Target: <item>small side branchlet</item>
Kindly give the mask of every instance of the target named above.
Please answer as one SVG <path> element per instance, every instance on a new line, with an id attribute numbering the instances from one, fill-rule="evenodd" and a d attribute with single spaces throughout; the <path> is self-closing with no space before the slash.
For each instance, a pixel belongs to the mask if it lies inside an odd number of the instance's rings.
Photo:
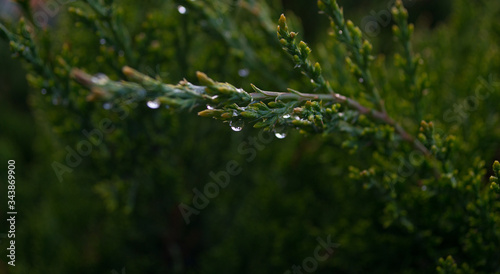
<path id="1" fill-rule="evenodd" d="M 295 40 L 298 35 L 294 32 L 289 32 L 286 21 L 286 17 L 282 14 L 279 19 L 279 23 L 277 29 L 278 38 L 283 48 L 292 58 L 296 67 L 300 69 L 306 76 L 310 78 L 312 84 L 318 92 L 334 93 L 334 92 L 327 80 L 326 81 L 321 72 L 321 65 L 317 62 L 313 64 L 308 60 L 311 50 L 305 42 L 301 41 L 297 44 Z"/>

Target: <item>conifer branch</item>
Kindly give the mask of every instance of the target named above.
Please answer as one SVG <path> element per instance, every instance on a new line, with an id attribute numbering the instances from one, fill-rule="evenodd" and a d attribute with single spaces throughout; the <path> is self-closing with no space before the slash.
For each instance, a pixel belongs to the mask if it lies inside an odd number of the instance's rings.
<path id="1" fill-rule="evenodd" d="M 197 78 L 204 86 L 194 85 L 184 79 L 176 85 L 165 84 L 139 72 L 129 67 L 124 67 L 123 72 L 132 82 L 117 82 L 106 79 L 99 79 L 77 69 L 73 70 L 72 75 L 77 81 L 92 91 L 88 98 L 90 100 L 102 99 L 111 101 L 125 95 L 133 94 L 144 100 L 154 100 L 160 104 L 165 104 L 182 109 L 191 109 L 202 106 L 208 105 L 209 109 L 199 113 L 200 116 L 210 117 L 222 120 L 233 120 L 243 112 L 247 112 L 240 115 L 246 118 L 251 118 L 255 120 L 271 120 L 275 122 L 279 119 L 279 115 L 294 115 L 293 108 L 288 108 L 289 113 L 284 112 L 272 112 L 262 115 L 249 113 L 244 107 L 264 101 L 273 101 L 279 106 L 284 102 L 291 102 L 294 108 L 304 104 L 294 104 L 304 102 L 315 103 L 327 102 L 343 104 L 363 115 L 369 116 L 378 121 L 394 127 L 395 132 L 405 141 L 411 144 L 425 155 L 430 155 L 427 148 L 405 131 L 401 126 L 385 113 L 364 106 L 355 100 L 336 93 L 328 94 L 318 94 L 302 93 L 291 89 L 287 92 L 280 92 L 264 91 L 252 85 L 256 92 L 248 93 L 242 89 L 227 83 L 216 82 L 203 73 L 197 72 Z M 314 114 L 324 114 L 325 108 Z M 267 126 L 272 125 L 268 122 Z"/>

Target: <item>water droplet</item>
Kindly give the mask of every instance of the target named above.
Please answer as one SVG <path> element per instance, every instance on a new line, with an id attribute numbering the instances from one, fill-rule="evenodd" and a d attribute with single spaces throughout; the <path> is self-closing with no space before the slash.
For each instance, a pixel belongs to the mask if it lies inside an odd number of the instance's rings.
<path id="1" fill-rule="evenodd" d="M 344 113 L 338 113 L 339 118 L 340 117 L 343 117 L 344 115 Z"/>
<path id="2" fill-rule="evenodd" d="M 206 106 L 208 110 L 212 110 L 215 108 L 207 104 Z"/>
<path id="3" fill-rule="evenodd" d="M 286 137 L 286 133 L 275 132 L 275 136 L 279 139 L 284 139 Z"/>
<path id="4" fill-rule="evenodd" d="M 209 98 L 212 100 L 214 100 L 218 98 L 218 95 L 215 95 Z"/>
<path id="5" fill-rule="evenodd" d="M 289 114 L 286 114 L 282 116 L 282 118 L 287 119 L 291 117 Z"/>
<path id="6" fill-rule="evenodd" d="M 231 121 L 230 124 L 231 129 L 236 132 L 238 132 L 242 130 L 244 125 L 244 122 L 242 121 Z"/>
<path id="7" fill-rule="evenodd" d="M 187 10 L 184 6 L 180 5 L 178 7 L 178 12 L 181 14 L 186 14 Z"/>
<path id="8" fill-rule="evenodd" d="M 147 106 L 152 109 L 156 109 L 160 107 L 160 102 L 157 100 L 153 100 L 155 101 L 149 101 L 147 102 Z"/>
<path id="9" fill-rule="evenodd" d="M 426 187 L 425 185 L 421 187 L 422 191 L 426 191 L 427 189 L 427 185 Z"/>
<path id="10" fill-rule="evenodd" d="M 315 82 L 312 78 L 310 81 L 313 85 Z"/>
<path id="11" fill-rule="evenodd" d="M 344 31 L 340 30 L 337 32 L 341 35 L 344 33 L 342 32 Z"/>
<path id="12" fill-rule="evenodd" d="M 249 70 L 245 68 L 244 69 L 240 69 L 238 72 L 238 73 L 240 77 L 247 77 L 249 74 Z"/>
<path id="13" fill-rule="evenodd" d="M 108 110 L 112 108 L 112 104 L 108 102 L 107 102 L 103 104 L 103 109 Z"/>
<path id="14" fill-rule="evenodd" d="M 101 38 L 99 42 L 101 45 L 105 45 L 106 44 L 106 40 L 103 38 Z"/>
<path id="15" fill-rule="evenodd" d="M 361 84 L 362 82 L 363 84 L 364 80 L 363 78 L 359 78 L 358 80 Z"/>
<path id="16" fill-rule="evenodd" d="M 47 92 L 47 90 L 45 89 L 41 89 L 41 92 L 44 96 Z"/>
<path id="17" fill-rule="evenodd" d="M 102 85 L 106 84 L 107 81 L 109 81 L 109 79 L 105 74 L 99 73 L 95 75 L 91 78 L 91 80 L 92 82 L 97 85 Z"/>
<path id="18" fill-rule="evenodd" d="M 233 110 L 232 116 L 234 117 L 238 116 L 238 112 L 235 110 Z"/>
<path id="19" fill-rule="evenodd" d="M 287 131 L 285 127 L 278 127 L 280 128 L 276 128 L 274 131 L 276 138 L 280 139 L 284 139 L 287 135 L 287 134 L 286 130 Z"/>

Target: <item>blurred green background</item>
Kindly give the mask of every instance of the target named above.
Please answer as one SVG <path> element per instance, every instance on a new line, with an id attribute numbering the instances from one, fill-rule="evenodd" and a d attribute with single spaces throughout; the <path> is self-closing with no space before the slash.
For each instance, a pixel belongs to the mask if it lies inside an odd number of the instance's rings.
<path id="1" fill-rule="evenodd" d="M 319 263 L 315 273 L 410 273 L 433 272 L 438 259 L 451 253 L 461 254 L 456 242 L 429 243 L 423 234 L 410 233 L 399 227 L 384 227 L 382 218 L 385 202 L 381 195 L 347 179 L 349 166 L 367 166 L 367 151 L 350 155 L 339 136 L 304 136 L 292 131 L 284 140 L 275 139 L 256 153 L 255 159 L 247 161 L 248 154 L 238 153 L 239 145 L 258 135 L 258 130 L 245 127 L 242 132 L 232 132 L 227 124 L 165 109 L 150 109 L 144 104 L 131 108 L 127 118 L 121 119 L 98 103 L 84 103 L 84 88 L 73 90 L 80 101 L 69 107 L 36 89 L 28 87 L 25 68 L 18 59 L 11 59 L 8 43 L 0 40 L 0 170 L 5 174 L 8 158 L 16 161 L 16 201 L 17 211 L 16 268 L 8 268 L 4 256 L 0 260 L 0 273 L 122 273 L 122 268 L 128 273 L 283 273 L 313 254 L 319 237 L 340 244 L 329 259 Z M 249 82 L 269 90 L 303 86 L 307 83 L 266 31 L 248 18 L 251 14 L 236 8 L 238 1 L 220 1 L 233 9 L 220 10 L 230 18 L 238 17 L 239 35 L 247 37 L 249 45 L 255 49 L 256 60 L 247 60 L 248 55 L 235 52 L 196 12 L 178 13 L 176 1 L 118 1 L 127 16 L 125 23 L 134 37 L 142 31 L 160 46 L 147 45 L 137 52 L 135 67 L 148 74 L 161 76 L 170 84 L 183 79 L 193 80 L 198 69 L 219 81 L 226 81 L 249 90 Z M 479 1 L 475 3 L 423 0 L 410 3 L 410 20 L 416 24 L 415 45 L 426 61 L 432 84 L 426 107 L 426 114 L 447 130 L 462 134 L 467 157 L 458 161 L 465 167 L 471 166 L 473 157 L 480 157 L 489 165 L 500 154 L 498 116 L 491 111 L 499 105 L 493 99 L 469 116 L 464 125 L 447 125 L 440 119 L 447 103 L 464 99 L 477 82 L 477 77 L 498 73 L 500 66 L 498 48 L 500 29 L 498 18 L 500 6 L 496 1 Z M 73 19 L 64 11 L 47 27 L 53 42 L 47 55 L 58 55 L 64 42 L 69 46 L 68 55 L 78 57 L 74 64 L 93 73 L 103 72 L 115 79 L 121 78 L 115 67 L 127 62 L 115 57 L 121 53 L 106 53 L 95 33 L 84 28 L 76 28 Z M 331 60 L 322 59 L 323 53 L 331 50 L 327 17 L 319 15 L 314 1 L 267 1 L 274 25 L 283 11 L 325 67 Z M 241 164 L 242 174 L 230 177 L 230 184 L 197 215 L 191 216 L 192 223 L 186 224 L 178 208 L 180 202 L 192 205 L 193 188 L 201 189 L 212 180 L 210 173 L 225 170 L 228 162 L 233 160 Z M 64 163 L 68 146 L 74 148 L 83 138 L 82 129 L 91 130 L 104 118 L 111 119 L 115 128 L 71 173 L 65 173 L 59 182 L 52 167 L 54 161 Z M 340 1 L 346 16 L 362 27 L 363 19 L 373 11 L 387 10 L 388 1 L 360 1 Z M 389 59 L 396 48 L 387 25 L 374 37 L 368 37 L 383 58 Z M 333 86 L 351 91 L 357 88 L 334 63 L 324 71 L 332 73 Z M 399 99 L 395 91 L 385 91 L 389 111 L 397 109 Z M 6 195 L 1 195 L 0 204 L 6 205 Z M 1 241 L 0 246 L 5 254 L 6 241 Z M 115 58 L 118 62 L 112 65 L 107 58 Z"/>

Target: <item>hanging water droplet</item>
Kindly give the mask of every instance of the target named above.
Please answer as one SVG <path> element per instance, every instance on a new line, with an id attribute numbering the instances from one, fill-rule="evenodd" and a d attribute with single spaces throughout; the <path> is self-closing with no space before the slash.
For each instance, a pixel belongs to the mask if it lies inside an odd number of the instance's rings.
<path id="1" fill-rule="evenodd" d="M 286 114 L 282 116 L 282 118 L 287 119 L 291 117 L 289 114 Z"/>
<path id="2" fill-rule="evenodd" d="M 95 75 L 91 78 L 91 80 L 92 82 L 97 85 L 102 85 L 106 84 L 107 81 L 109 81 L 109 79 L 105 74 L 99 73 Z"/>
<path id="3" fill-rule="evenodd" d="M 47 90 L 45 89 L 41 89 L 41 92 L 44 96 L 47 92 Z"/>
<path id="4" fill-rule="evenodd" d="M 315 82 L 312 78 L 310 81 L 313 85 Z"/>
<path id="5" fill-rule="evenodd" d="M 340 30 L 337 32 L 341 35 L 344 33 L 342 32 L 344 31 Z"/>
<path id="6" fill-rule="evenodd" d="M 240 69 L 238 72 L 238 75 L 241 77 L 247 77 L 249 74 L 249 70 L 245 68 L 244 69 Z"/>
<path id="7" fill-rule="evenodd" d="M 147 106 L 152 109 L 156 109 L 160 107 L 160 102 L 157 100 L 153 100 L 155 101 L 149 101 L 147 102 Z"/>
<path id="8" fill-rule="evenodd" d="M 238 116 L 238 112 L 235 110 L 233 110 L 232 115 L 234 117 Z"/>
<path id="9" fill-rule="evenodd" d="M 102 107 L 104 108 L 102 109 L 108 110 L 112 108 L 112 104 L 108 102 L 107 102 L 105 103 L 104 103 Z"/>
<path id="10" fill-rule="evenodd" d="M 184 14 L 188 11 L 187 10 L 184 6 L 180 5 L 178 7 L 178 11 L 180 14 Z"/>
<path id="11" fill-rule="evenodd" d="M 231 121 L 230 124 L 231 129 L 236 132 L 238 132 L 242 130 L 244 125 L 244 122 L 242 121 Z"/>
<path id="12" fill-rule="evenodd" d="M 286 133 L 282 132 L 281 133 L 279 132 L 275 132 L 275 136 L 279 139 L 283 139 L 286 138 Z"/>
<path id="13" fill-rule="evenodd" d="M 361 84 L 362 82 L 363 84 L 364 80 L 363 78 L 359 78 L 358 80 Z"/>
<path id="14" fill-rule="evenodd" d="M 99 42 L 101 45 L 105 45 L 106 44 L 106 40 L 103 38 L 101 38 Z"/>
<path id="15" fill-rule="evenodd" d="M 212 110 L 215 108 L 207 104 L 206 106 L 208 110 Z"/>
<path id="16" fill-rule="evenodd" d="M 274 131 L 276 138 L 280 139 L 284 139 L 287 135 L 287 134 L 286 130 L 287 131 L 285 127 L 278 127 L 280 128 L 276 128 Z"/>

